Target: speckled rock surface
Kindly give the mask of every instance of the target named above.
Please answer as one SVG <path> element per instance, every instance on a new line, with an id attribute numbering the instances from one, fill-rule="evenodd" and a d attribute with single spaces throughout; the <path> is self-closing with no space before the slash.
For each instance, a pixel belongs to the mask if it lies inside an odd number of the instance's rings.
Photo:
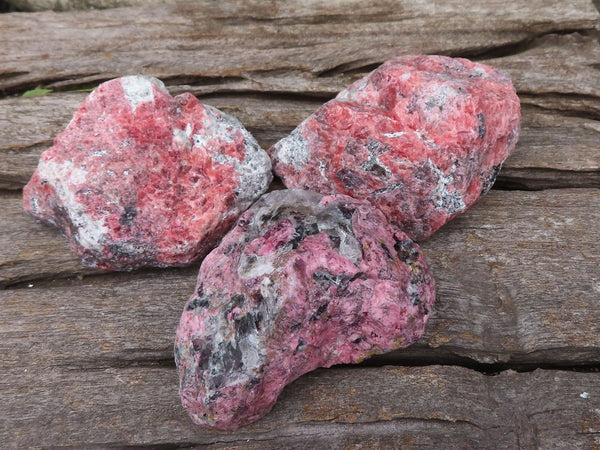
<path id="1" fill-rule="evenodd" d="M 236 225 L 202 263 L 195 292 L 186 305 L 177 333 L 175 355 L 180 377 L 180 393 L 183 403 L 196 423 L 219 429 L 233 429 L 257 420 L 271 409 L 284 386 L 308 371 L 341 363 L 355 363 L 371 355 L 411 345 L 420 337 L 434 302 L 434 283 L 420 249 L 403 233 L 391 227 L 381 212 L 367 203 L 343 195 L 325 196 L 303 190 L 282 190 L 266 194 L 241 216 Z"/>
<path id="2" fill-rule="evenodd" d="M 491 187 L 505 159 L 514 148 L 518 138 L 520 122 L 520 103 L 510 80 L 494 68 L 463 59 L 438 56 L 405 56 L 388 61 L 370 74 L 354 83 L 304 121 L 291 134 L 274 145 L 270 150 L 275 173 L 280 176 L 287 187 L 309 189 L 325 194 L 340 193 L 367 200 L 381 209 L 394 225 L 398 226 L 415 240 L 424 239 L 449 220 L 464 211 Z"/>
<path id="3" fill-rule="evenodd" d="M 266 190 L 272 179 L 269 157 L 237 120 L 212 107 L 203 105 L 189 93 L 172 98 L 159 80 L 140 76 L 131 76 L 112 80 L 102 84 L 86 98 L 63 133 L 57 136 L 53 146 L 42 154 L 38 167 L 23 193 L 24 209 L 38 219 L 61 228 L 70 240 L 72 248 L 89 266 L 127 270 L 142 266 L 184 265 L 206 254 L 246 208 Z"/>

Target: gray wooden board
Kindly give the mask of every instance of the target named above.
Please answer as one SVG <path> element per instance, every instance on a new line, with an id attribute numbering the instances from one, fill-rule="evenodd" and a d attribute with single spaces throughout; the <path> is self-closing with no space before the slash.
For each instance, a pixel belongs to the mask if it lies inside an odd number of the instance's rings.
<path id="1" fill-rule="evenodd" d="M 157 7 L 62 13 L 4 14 L 0 16 L 0 36 L 4 49 L 0 58 L 0 90 L 17 91 L 43 83 L 58 88 L 103 80 L 135 69 L 167 79 L 199 79 L 207 83 L 234 84 L 245 81 L 260 87 L 264 82 L 272 89 L 323 92 L 322 86 L 310 89 L 312 79 L 370 65 L 405 53 L 433 53 L 475 55 L 525 44 L 535 37 L 550 33 L 596 29 L 599 14 L 590 0 L 563 2 L 532 0 L 525 5 L 518 1 L 483 0 L 465 7 L 462 0 L 435 2 L 408 0 L 392 5 L 388 1 L 288 2 L 274 7 L 272 3 L 256 1 L 213 2 L 206 0 Z"/>
<path id="2" fill-rule="evenodd" d="M 514 152 L 505 163 L 499 179 L 502 184 L 510 183 L 529 188 L 560 187 L 600 187 L 600 122 L 591 118 L 575 117 L 524 105 L 522 110 L 523 120 L 520 140 Z M 51 146 L 54 136 L 63 130 L 85 95 L 68 93 L 36 98 L 10 98 L 0 100 L 0 124 L 7 132 L 0 134 L 0 188 L 19 189 L 27 182 L 36 167 L 40 153 Z M 239 118 L 255 136 L 263 147 L 267 148 L 288 133 L 319 106 L 319 101 L 286 100 L 225 95 L 207 97 L 203 100 Z"/>
<path id="3" fill-rule="evenodd" d="M 501 363 L 516 365 L 581 365 L 600 364 L 600 285 L 598 229 L 600 218 L 600 190 L 573 189 L 529 192 L 493 191 L 462 216 L 447 225 L 422 245 L 437 281 L 437 304 L 424 338 L 413 347 L 375 359 L 374 363 L 405 362 L 424 364 L 433 361 L 471 361 L 484 364 Z M 30 346 L 39 346 L 38 357 L 56 364 L 80 367 L 105 367 L 170 360 L 173 334 L 186 299 L 193 292 L 197 268 L 158 270 L 77 278 L 58 283 L 53 278 L 84 271 L 55 230 L 31 222 L 21 214 L 13 196 L 2 199 L 16 214 L 7 220 L 11 225 L 0 237 L 0 247 L 14 251 L 0 268 L 4 281 L 26 276 L 33 280 L 21 284 L 19 289 L 0 291 L 0 307 L 3 312 L 0 345 L 23 352 Z M 64 350 L 60 344 L 69 342 Z"/>
<path id="4" fill-rule="evenodd" d="M 486 0 L 465 7 L 464 0 L 437 2 L 404 0 L 391 6 L 387 1 L 214 2 L 203 0 L 161 6 L 61 13 L 0 14 L 0 190 L 0 288 L 0 375 L 0 443 L 7 448 L 67 446 L 82 447 L 133 446 L 235 448 L 600 448 L 600 314 L 600 246 L 598 236 L 600 201 L 600 71 L 599 14 L 591 0 L 565 2 Z M 19 190 L 32 174 L 40 154 L 64 128 L 87 93 L 69 91 L 93 86 L 112 77 L 139 72 L 164 79 L 173 95 L 186 91 L 238 117 L 266 148 L 285 135 L 328 98 L 387 59 L 405 53 L 434 53 L 468 57 L 497 66 L 511 76 L 522 102 L 523 124 L 520 142 L 500 173 L 500 188 L 555 189 L 535 192 L 493 190 L 469 211 L 422 244 L 437 281 L 438 301 L 423 339 L 410 348 L 375 357 L 358 366 L 344 366 L 306 374 L 287 388 L 271 413 L 257 423 L 232 433 L 211 432 L 193 425 L 179 403 L 172 353 L 173 337 L 185 300 L 193 290 L 198 264 L 188 268 L 111 273 L 83 267 L 57 231 L 35 223 L 22 213 Z M 23 98 L 20 94 L 39 85 L 55 91 L 43 97 Z M 504 369 L 552 368 L 520 373 Z M 580 366 L 585 373 L 555 369 Z M 472 369 L 496 372 L 492 377 Z"/>
<path id="5" fill-rule="evenodd" d="M 189 12 L 189 6 L 164 7 L 165 20 L 156 24 L 154 9 L 110 10 L 92 13 L 0 14 L 0 37 L 15 44 L 0 59 L 0 67 L 30 67 L 28 71 L 6 69 L 0 80 L 0 89 L 27 88 L 39 84 L 56 89 L 93 85 L 112 77 L 139 72 L 164 78 L 174 94 L 187 90 L 239 117 L 266 148 L 291 130 L 325 100 L 387 58 L 404 53 L 426 52 L 465 55 L 478 51 L 493 56 L 492 48 L 505 55 L 482 59 L 506 71 L 514 81 L 524 106 L 522 139 L 513 157 L 508 160 L 500 181 L 507 186 L 535 189 L 550 187 L 600 187 L 598 139 L 600 42 L 590 32 L 597 24 L 599 15 L 588 0 L 578 6 L 541 1 L 522 11 L 515 5 L 503 1 L 503 14 L 487 16 L 485 32 L 474 26 L 461 33 L 448 32 L 464 25 L 465 17 L 477 17 L 498 7 L 495 1 L 481 2 L 466 13 L 458 1 L 444 3 L 444 8 L 423 8 L 416 14 L 418 2 L 407 2 L 401 12 L 389 14 L 389 5 L 377 3 L 342 14 L 334 7 L 324 10 L 316 3 L 306 9 L 291 7 L 268 13 L 259 8 L 251 16 L 242 4 L 230 5 L 225 12 L 212 4 Z M 19 189 L 30 177 L 40 154 L 66 125 L 86 94 L 62 92 L 43 97 L 29 98 L 10 97 L 0 100 L 0 126 L 4 131 L 0 137 L 0 189 Z M 131 39 L 132 29 L 140 33 L 158 33 L 164 41 L 149 40 L 155 49 L 150 53 L 140 50 L 138 39 Z M 364 41 L 365 33 L 375 40 L 396 33 L 393 45 L 370 47 Z M 106 57 L 101 72 L 81 74 L 87 60 L 98 70 L 98 57 Z M 203 34 L 184 33 L 190 17 L 197 17 L 196 28 L 210 30 Z M 96 32 L 83 33 L 72 41 L 68 35 L 87 22 Z M 444 39 L 422 40 L 432 26 L 438 34 L 451 33 Z M 343 47 L 327 52 L 324 59 L 314 55 L 323 45 Z M 520 44 L 511 51 L 504 52 L 506 35 Z M 226 12 L 235 26 L 215 26 Z M 205 61 L 233 52 L 238 56 L 209 63 Z M 27 32 L 46 36 L 43 45 Z M 318 20 L 319 13 L 333 20 L 330 25 Z M 360 42 L 360 47 L 348 52 L 354 39 Z M 146 58 L 161 60 L 161 65 L 147 62 Z M 179 54 L 180 58 L 171 64 L 164 63 Z M 313 25 L 320 33 L 306 33 Z M 518 13 L 535 11 L 531 18 Z M 65 47 L 64 42 L 69 40 L 76 48 Z M 138 30 L 140 21 L 149 28 Z M 312 43 L 302 43 L 302 39 L 315 39 Z M 348 26 L 354 18 L 360 25 Z M 292 21 L 300 21 L 296 31 Z M 551 32 L 571 32 L 560 36 Z M 402 30 L 394 29 L 397 20 Z M 40 27 L 25 26 L 34 22 Z M 441 15 L 447 19 L 440 25 Z M 351 31 L 354 38 L 345 38 Z"/>
<path id="6" fill-rule="evenodd" d="M 488 376 L 469 369 L 448 366 L 359 368 L 332 368 L 307 374 L 286 388 L 271 413 L 257 423 L 233 432 L 213 432 L 193 425 L 180 405 L 177 393 L 177 375 L 173 368 L 132 367 L 82 371 L 38 366 L 30 361 L 27 354 L 20 354 L 17 363 L 2 368 L 3 376 L 0 381 L 0 437 L 7 448 L 67 446 L 176 445 L 212 444 L 216 448 L 347 448 L 354 445 L 372 448 L 424 447 L 437 448 L 591 448 L 600 444 L 600 376 L 596 373 L 537 370 L 531 373 L 504 372 L 495 376 Z"/>
<path id="7" fill-rule="evenodd" d="M 80 261 L 70 249 L 65 238 L 54 229 L 34 222 L 22 209 L 22 202 L 20 193 L 0 193 L 0 242 L 0 287 L 10 282 L 42 278 L 99 272 L 82 266 Z"/>

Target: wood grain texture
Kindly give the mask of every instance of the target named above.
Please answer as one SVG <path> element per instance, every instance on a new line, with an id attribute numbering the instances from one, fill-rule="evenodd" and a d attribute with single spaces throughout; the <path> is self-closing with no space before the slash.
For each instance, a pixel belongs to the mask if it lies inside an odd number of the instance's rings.
<path id="1" fill-rule="evenodd" d="M 382 0 L 185 2 L 174 0 L 171 5 L 62 13 L 0 14 L 0 254 L 0 446 L 8 448 L 54 447 L 97 448 L 133 446 L 140 448 L 301 449 L 308 448 L 600 448 L 600 285 L 598 227 L 600 220 L 600 44 L 598 34 L 600 15 L 591 0 L 549 1 L 483 0 L 479 2 L 404 0 L 395 3 Z M 73 91 L 125 74 L 141 73 L 162 78 L 174 95 L 187 91 L 239 118 L 266 148 L 282 137 L 325 101 L 388 58 L 407 53 L 433 53 L 467 57 L 497 66 L 511 76 L 522 102 L 523 124 L 520 143 L 505 164 L 497 183 L 500 188 L 545 189 L 533 192 L 494 190 L 463 215 L 422 244 L 437 280 L 438 300 L 424 337 L 411 348 L 372 358 L 357 366 L 343 366 L 309 373 L 287 387 L 271 413 L 258 423 L 231 433 L 210 432 L 192 424 L 179 402 L 172 352 L 173 337 L 186 298 L 193 290 L 198 267 L 113 274 L 83 267 L 56 230 L 35 223 L 22 212 L 19 190 L 31 176 L 41 152 L 50 146 L 87 94 Z M 45 97 L 23 98 L 20 94 L 39 85 L 55 90 Z M 577 367 L 584 371 L 556 370 Z"/>
<path id="2" fill-rule="evenodd" d="M 154 445 L 187 446 L 209 444 L 214 448 L 328 448 L 341 449 L 359 445 L 375 448 L 423 447 L 435 448 L 591 448 L 599 443 L 600 419 L 600 378 L 597 374 L 539 370 L 532 373 L 505 372 L 492 377 L 465 368 L 438 366 L 419 368 L 394 367 L 372 368 L 332 368 L 307 374 L 286 388 L 271 413 L 258 422 L 235 432 L 212 432 L 193 425 L 180 405 L 177 393 L 177 377 L 174 369 L 134 367 L 93 371 L 81 371 L 58 368 L 49 369 L 32 365 L 24 357 L 20 364 L 4 369 L 0 392 L 0 437 L 8 448 L 68 446 L 89 446 Z"/>
<path id="3" fill-rule="evenodd" d="M 520 141 L 512 157 L 508 159 L 500 178 L 501 185 L 514 188 L 536 189 L 568 187 L 600 187 L 599 109 L 600 101 L 600 43 L 592 36 L 573 33 L 565 35 L 548 35 L 535 40 L 521 52 L 500 58 L 484 60 L 506 71 L 514 81 L 523 105 L 523 127 Z M 170 80 L 172 94 L 190 91 L 202 100 L 236 116 L 256 137 L 261 145 L 266 148 L 285 136 L 327 99 L 332 97 L 349 83 L 367 72 L 363 69 L 331 72 L 326 76 L 305 73 L 298 79 L 299 68 L 291 69 L 280 68 L 272 72 L 262 72 L 231 83 L 225 78 L 182 77 Z M 57 92 L 47 96 L 31 98 L 11 97 L 0 100 L 0 128 L 5 130 L 0 136 L 0 189 L 19 189 L 27 182 L 36 166 L 40 153 L 51 145 L 54 137 L 65 128 L 86 93 Z M 142 70 L 131 61 L 132 66 L 112 76 L 141 72 L 160 76 L 160 73 Z"/>
<path id="4" fill-rule="evenodd" d="M 500 185 L 520 188 L 535 189 L 566 187 L 600 187 L 600 122 L 591 118 L 575 117 L 532 106 L 522 105 L 522 127 L 520 139 L 515 150 L 505 163 L 499 177 Z M 40 153 L 52 145 L 54 136 L 65 128 L 81 101 L 85 98 L 85 94 L 61 93 L 38 98 L 10 98 L 0 100 L 0 127 L 7 131 L 0 135 L 0 188 L 16 190 L 22 188 L 30 178 L 37 165 Z M 319 100 L 308 100 L 269 98 L 234 95 L 212 95 L 201 100 L 237 117 L 257 139 L 260 145 L 266 148 L 285 136 L 321 104 Z"/>
<path id="5" fill-rule="evenodd" d="M 55 229 L 36 223 L 24 213 L 19 193 L 4 194 L 0 196 L 0 228 L 2 232 L 0 238 L 0 288 L 8 283 L 28 280 L 39 278 L 70 276 L 80 274 L 99 272 L 82 266 L 80 261 L 71 250 L 65 238 Z"/>
<path id="6" fill-rule="evenodd" d="M 490 355 L 490 362 L 501 360 L 551 362 L 559 363 L 575 357 L 581 361 L 598 361 L 598 344 L 592 336 L 600 331 L 597 320 L 589 320 L 600 303 L 600 272 L 596 269 L 600 256 L 600 246 L 596 238 L 600 216 L 600 190 L 553 190 L 534 193 L 514 192 L 495 192 L 487 196 L 466 214 L 447 224 L 445 229 L 422 244 L 441 289 L 439 296 L 438 312 L 452 318 L 433 326 L 429 331 L 433 333 L 430 345 L 443 344 L 460 347 L 469 342 L 469 346 Z M 488 341 L 485 337 L 493 329 L 496 337 Z M 457 354 L 472 357 L 473 353 L 458 350 Z M 444 334 L 438 342 L 437 331 L 443 329 Z M 568 344 L 558 342 L 568 334 Z M 456 334 L 451 330 L 458 325 L 461 329 Z M 584 237 L 589 229 L 591 238 Z M 511 349 L 520 349 L 512 354 Z"/>
<path id="7" fill-rule="evenodd" d="M 518 1 L 485 0 L 464 8 L 464 1 L 425 2 L 418 0 L 406 0 L 394 5 L 386 1 L 363 1 L 309 2 L 297 1 L 282 3 L 256 1 L 214 2 L 208 1 L 179 3 L 162 7 L 118 9 L 88 12 L 9 14 L 0 15 L 0 39 L 5 50 L 0 57 L 0 88 L 8 92 L 18 91 L 42 83 L 57 87 L 101 81 L 133 70 L 167 79 L 204 78 L 209 83 L 229 84 L 245 81 L 259 85 L 268 77 L 274 84 L 268 90 L 273 90 L 280 79 L 286 91 L 297 82 L 290 76 L 282 77 L 280 71 L 295 73 L 299 79 L 370 65 L 400 54 L 413 53 L 434 53 L 476 55 L 497 48 L 522 43 L 542 34 L 574 30 L 592 30 L 597 26 L 598 14 L 591 1 L 557 2 L 542 0 L 529 1 L 526 8 Z M 309 91 L 301 82 L 298 89 Z"/>
<path id="8" fill-rule="evenodd" d="M 21 189 L 29 179 L 37 166 L 40 154 L 52 145 L 55 136 L 65 128 L 87 94 L 77 94 L 63 94 L 59 96 L 53 96 L 30 98 L 8 98 L 0 100 L 0 166 L 0 189 Z"/>
<path id="9" fill-rule="evenodd" d="M 600 258 L 600 245 L 597 239 L 597 225 L 600 221 L 600 190 L 579 189 L 532 192 L 492 191 L 465 214 L 447 225 L 422 245 L 436 278 L 438 295 L 434 313 L 423 338 L 410 348 L 372 359 L 369 364 L 398 363 L 426 364 L 432 362 L 491 364 L 502 363 L 511 366 L 552 365 L 556 366 L 600 364 L 600 276 L 597 265 Z M 20 254 L 30 258 L 0 267 L 0 275 L 5 282 L 29 276 L 33 287 L 0 291 L 0 305 L 7 329 L 0 326 L 0 341 L 10 349 L 41 345 L 38 358 L 81 368 L 103 368 L 142 363 L 158 364 L 171 359 L 171 342 L 185 301 L 193 291 L 197 267 L 117 274 L 54 282 L 41 279 L 79 273 L 83 270 L 55 230 L 31 223 L 24 217 L 22 222 L 12 219 L 13 223 L 28 240 L 18 242 Z M 17 240 L 9 229 L 0 239 L 0 247 L 6 248 Z M 21 324 L 19 330 L 11 331 L 11 323 Z M 60 345 L 70 341 L 66 349 Z M 31 336 L 22 342 L 21 336 Z"/>

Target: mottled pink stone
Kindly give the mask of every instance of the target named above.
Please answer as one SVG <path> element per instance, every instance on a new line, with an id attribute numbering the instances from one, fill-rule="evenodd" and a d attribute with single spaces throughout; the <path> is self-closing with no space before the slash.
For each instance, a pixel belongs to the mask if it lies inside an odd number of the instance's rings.
<path id="1" fill-rule="evenodd" d="M 103 83 L 87 97 L 64 132 L 57 136 L 53 146 L 42 154 L 38 167 L 23 193 L 24 209 L 38 219 L 61 228 L 70 240 L 72 248 L 88 265 L 114 269 L 131 269 L 142 266 L 165 266 L 186 264 L 206 254 L 246 208 L 266 190 L 272 178 L 269 157 L 237 120 L 212 107 L 202 104 L 190 93 L 172 98 L 159 80 L 141 76 L 128 76 Z"/>
<path id="2" fill-rule="evenodd" d="M 326 196 L 304 190 L 282 190 L 266 194 L 241 216 L 236 225 L 202 263 L 195 292 L 187 303 L 178 328 L 175 346 L 175 356 L 180 378 L 180 396 L 195 423 L 218 429 L 233 429 L 259 419 L 271 409 L 284 386 L 308 371 L 341 363 L 355 363 L 371 355 L 411 345 L 421 336 L 434 302 L 434 282 L 419 247 L 400 231 L 392 228 L 382 213 L 368 203 L 344 195 Z"/>
<path id="3" fill-rule="evenodd" d="M 287 137 L 278 142 L 269 150 L 275 171 L 287 187 L 309 189 L 325 194 L 340 193 L 367 200 L 382 210 L 388 219 L 415 240 L 425 239 L 446 222 L 464 211 L 492 186 L 503 162 L 514 148 L 518 138 L 520 122 L 520 104 L 514 88 L 506 76 L 492 67 L 462 59 L 439 56 L 404 56 L 389 61 L 350 86 L 304 121 Z"/>

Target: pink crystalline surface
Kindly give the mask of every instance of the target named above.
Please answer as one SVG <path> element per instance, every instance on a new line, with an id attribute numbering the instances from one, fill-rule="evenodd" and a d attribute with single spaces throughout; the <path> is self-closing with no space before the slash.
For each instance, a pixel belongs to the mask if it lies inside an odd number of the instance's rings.
<path id="1" fill-rule="evenodd" d="M 468 208 L 492 186 L 502 164 L 517 143 L 520 123 L 520 103 L 510 80 L 494 68 L 463 59 L 440 56 L 405 56 L 388 61 L 370 74 L 354 83 L 300 124 L 291 134 L 274 145 L 270 150 L 275 173 L 280 176 L 287 187 L 309 189 L 325 194 L 340 193 L 367 200 L 383 211 L 390 221 L 416 240 L 424 239 L 445 223 Z"/>
<path id="2" fill-rule="evenodd" d="M 266 190 L 271 180 L 270 163 L 267 155 L 237 120 L 209 106 L 203 105 L 189 93 L 172 98 L 159 80 L 141 76 L 129 76 L 103 83 L 85 100 L 64 132 L 58 135 L 52 148 L 43 153 L 38 167 L 24 191 L 23 208 L 41 221 L 60 227 L 70 240 L 72 248 L 88 265 L 114 269 L 131 269 L 141 266 L 162 266 L 186 264 L 206 254 L 246 208 Z"/>
<path id="3" fill-rule="evenodd" d="M 343 195 L 325 196 L 303 190 L 284 190 L 266 194 L 241 216 L 236 225 L 202 263 L 195 292 L 187 303 L 178 328 L 175 346 L 175 355 L 180 377 L 180 393 L 183 403 L 196 423 L 219 429 L 233 429 L 257 420 L 270 410 L 284 386 L 308 371 L 341 363 L 355 363 L 371 355 L 411 345 L 421 336 L 434 302 L 434 283 L 420 249 L 403 233 L 391 227 L 381 212 L 367 203 Z"/>

